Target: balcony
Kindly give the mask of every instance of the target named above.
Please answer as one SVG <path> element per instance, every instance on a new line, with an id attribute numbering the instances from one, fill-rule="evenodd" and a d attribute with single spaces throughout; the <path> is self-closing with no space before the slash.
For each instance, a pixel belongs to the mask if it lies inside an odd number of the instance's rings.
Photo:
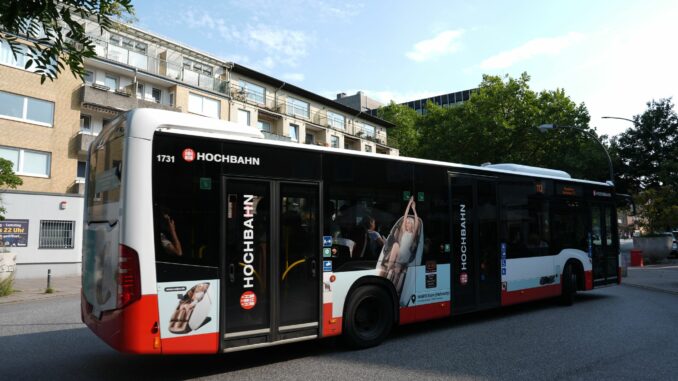
<path id="1" fill-rule="evenodd" d="M 155 58 L 142 53 L 111 44 L 97 37 L 89 35 L 90 38 L 94 44 L 97 56 L 121 63 L 149 73 L 165 77 L 170 79 L 179 81 L 208 90 L 221 92 L 226 94 L 228 90 L 225 82 L 218 78 L 183 67 L 181 63 L 177 62 L 173 62 L 159 58 Z"/>
<path id="2" fill-rule="evenodd" d="M 115 91 L 111 91 L 105 86 L 94 85 L 92 86 L 82 86 L 80 99 L 81 105 L 91 105 L 98 106 L 118 111 L 126 111 L 135 108 L 152 108 L 173 111 L 181 111 L 179 108 L 141 99 L 137 99 L 129 89 L 120 89 Z"/>
<path id="3" fill-rule="evenodd" d="M 88 133 L 84 133 L 81 131 L 74 137 L 73 141 L 73 145 L 77 155 L 82 156 L 86 155 L 89 147 L 96 137 L 97 136 Z"/>
<path id="4" fill-rule="evenodd" d="M 288 136 L 285 136 L 265 131 L 261 131 L 264 136 L 265 139 L 272 140 L 290 142 L 293 140 Z"/>
<path id="5" fill-rule="evenodd" d="M 189 85 L 223 94 L 235 100 L 252 105 L 275 113 L 289 116 L 313 123 L 319 126 L 339 131 L 346 135 L 366 139 L 386 146 L 386 137 L 373 130 L 367 131 L 360 127 L 362 123 L 351 124 L 350 116 L 345 119 L 343 125 L 340 121 L 328 119 L 327 109 L 318 109 L 311 106 L 307 108 L 288 103 L 285 96 L 279 98 L 267 91 L 263 93 L 254 92 L 235 83 L 222 80 L 219 75 L 208 75 L 210 70 L 197 71 L 190 65 L 184 66 L 182 62 L 167 60 L 170 50 L 164 50 L 158 53 L 157 57 L 152 57 L 131 47 L 130 49 L 109 43 L 96 36 L 89 35 L 95 46 L 96 54 L 100 57 L 139 69 L 145 72 L 185 83 Z M 134 107 L 149 107 L 178 110 L 152 102 L 136 99 L 131 93 L 125 98 L 126 94 L 117 94 L 113 91 L 106 94 L 95 94 L 93 89 L 83 91 L 83 104 L 111 105 L 117 110 L 127 110 Z M 288 136 L 281 140 L 289 140 Z M 213 67 L 218 70 L 217 66 Z"/>

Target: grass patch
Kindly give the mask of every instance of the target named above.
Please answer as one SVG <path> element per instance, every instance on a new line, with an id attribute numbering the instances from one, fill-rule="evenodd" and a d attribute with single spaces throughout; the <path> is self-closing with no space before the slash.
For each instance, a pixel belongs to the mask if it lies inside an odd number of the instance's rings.
<path id="1" fill-rule="evenodd" d="M 46 294 L 50 294 L 54 293 L 54 289 L 50 287 L 48 288 L 46 288 L 45 291 Z"/>
<path id="2" fill-rule="evenodd" d="M 7 296 L 13 293 L 14 292 L 13 285 L 14 278 L 13 275 L 1 281 L 0 282 L 0 297 Z"/>

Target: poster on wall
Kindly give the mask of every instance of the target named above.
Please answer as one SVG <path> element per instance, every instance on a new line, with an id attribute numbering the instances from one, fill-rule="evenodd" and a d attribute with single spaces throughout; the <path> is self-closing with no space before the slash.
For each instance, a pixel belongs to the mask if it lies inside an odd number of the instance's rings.
<path id="1" fill-rule="evenodd" d="M 4 246 L 11 247 L 26 247 L 28 240 L 28 228 L 29 222 L 27 219 L 23 220 L 8 220 L 0 221 L 0 241 Z"/>

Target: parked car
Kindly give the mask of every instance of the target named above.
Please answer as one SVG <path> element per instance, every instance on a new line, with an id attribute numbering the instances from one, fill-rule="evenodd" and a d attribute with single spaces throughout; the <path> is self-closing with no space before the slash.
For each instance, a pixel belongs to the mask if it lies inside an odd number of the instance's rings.
<path id="1" fill-rule="evenodd" d="M 678 231 L 673 231 L 671 232 L 673 239 L 671 253 L 673 255 L 677 257 L 678 257 Z"/>

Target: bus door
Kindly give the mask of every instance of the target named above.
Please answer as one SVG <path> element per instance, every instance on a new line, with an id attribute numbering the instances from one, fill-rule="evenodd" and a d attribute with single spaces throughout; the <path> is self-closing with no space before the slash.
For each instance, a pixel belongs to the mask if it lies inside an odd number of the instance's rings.
<path id="1" fill-rule="evenodd" d="M 224 335 L 223 350 L 230 351 L 280 341 L 289 341 L 317 336 L 320 311 L 319 292 L 320 284 L 319 191 L 319 184 L 261 180 L 249 180 L 225 178 L 223 203 L 224 223 L 224 290 L 222 329 Z"/>
<path id="2" fill-rule="evenodd" d="M 618 279 L 618 253 L 616 225 L 614 221 L 615 208 L 613 204 L 603 203 L 592 203 L 591 208 L 591 249 L 593 276 L 594 286 L 616 283 Z"/>
<path id="3" fill-rule="evenodd" d="M 450 185 L 452 241 L 452 309 L 457 312 L 462 312 L 482 308 L 489 308 L 500 305 L 501 287 L 500 263 L 501 259 L 498 238 L 498 218 L 496 182 L 493 178 L 455 174 L 449 174 Z"/>

